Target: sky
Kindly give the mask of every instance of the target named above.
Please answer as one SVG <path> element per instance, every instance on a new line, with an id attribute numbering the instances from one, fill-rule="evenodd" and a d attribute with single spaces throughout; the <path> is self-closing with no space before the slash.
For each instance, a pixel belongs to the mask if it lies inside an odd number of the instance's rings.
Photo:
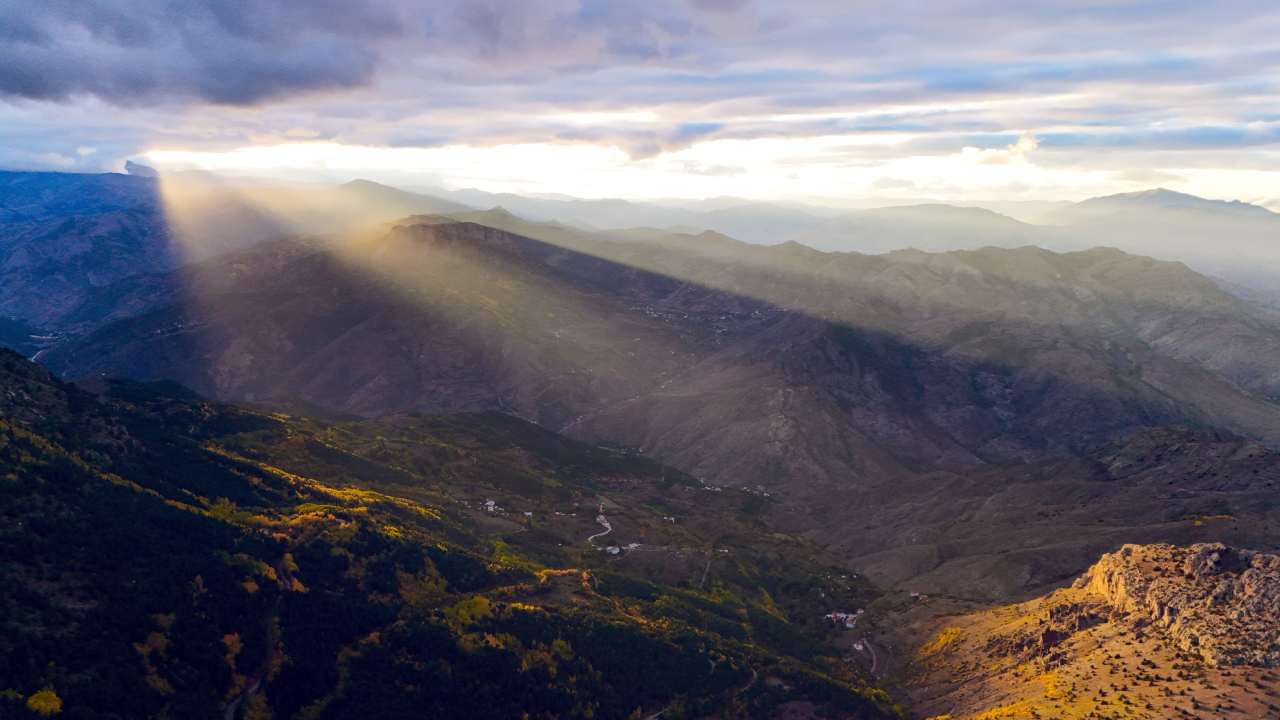
<path id="1" fill-rule="evenodd" d="M 0 168 L 75 171 L 118 171 L 127 158 L 170 170 L 189 168 L 304 181 L 340 181 L 363 177 L 412 188 L 473 187 L 489 191 L 636 198 L 738 197 L 837 203 L 869 197 L 975 200 L 1068 200 L 1160 186 L 1205 196 L 1280 205 L 1280 2 L 1240 0 L 881 1 L 877 0 L 363 0 L 0 0 Z"/>

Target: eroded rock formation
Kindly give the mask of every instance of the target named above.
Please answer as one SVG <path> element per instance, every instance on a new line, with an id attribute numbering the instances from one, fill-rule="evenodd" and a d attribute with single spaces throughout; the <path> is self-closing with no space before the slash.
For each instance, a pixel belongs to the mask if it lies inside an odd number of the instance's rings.
<path id="1" fill-rule="evenodd" d="M 1106 554 L 1075 583 L 1075 587 L 1097 595 L 1116 610 L 1149 622 L 1167 633 L 1180 648 L 1197 655 L 1211 666 L 1243 665 L 1280 666 L 1280 556 L 1235 548 L 1216 543 L 1177 547 L 1169 545 L 1126 545 L 1117 552 Z"/>

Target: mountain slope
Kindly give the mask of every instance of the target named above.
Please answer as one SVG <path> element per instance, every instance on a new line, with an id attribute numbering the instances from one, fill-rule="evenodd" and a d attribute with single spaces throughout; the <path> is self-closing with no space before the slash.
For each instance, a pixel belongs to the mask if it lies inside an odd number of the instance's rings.
<path id="1" fill-rule="evenodd" d="M 1241 202 L 1210 200 L 1162 189 L 1095 198 L 1064 208 L 1051 216 L 1048 221 L 1060 227 L 1066 239 L 1077 247 L 1109 245 L 1131 252 L 1185 262 L 1198 270 L 1257 290 L 1273 292 L 1280 280 L 1280 255 L 1277 251 L 1280 240 L 1280 215 L 1259 206 Z"/>
<path id="2" fill-rule="evenodd" d="M 413 219 L 385 232 L 346 242 L 315 240 L 271 243 L 110 295 L 110 303 L 156 307 L 49 351 L 41 359 L 72 378 L 103 373 L 174 379 L 216 396 L 371 415 L 415 411 L 503 409 L 591 443 L 632 448 L 720 486 L 763 488 L 777 498 L 767 521 L 832 543 L 847 560 L 890 585 L 946 586 L 968 596 L 1009 597 L 1060 580 L 1117 540 L 1178 540 L 1182 525 L 1159 519 L 1175 505 L 1193 514 L 1219 494 L 1202 487 L 1191 504 L 1162 499 L 1156 519 L 1147 515 L 1150 487 L 1136 481 L 1111 482 L 1095 463 L 1114 444 L 1168 426 L 1220 429 L 1273 442 L 1280 437 L 1280 412 L 1275 403 L 1278 332 L 1272 320 L 1183 266 L 1102 250 L 1061 255 L 1029 247 L 939 254 L 900 252 L 877 257 L 821 252 L 799 245 L 747 246 L 720 236 L 634 232 L 596 235 L 489 212 Z M 1263 527 L 1258 485 L 1230 501 L 1247 540 Z M 1079 498 L 1091 497 L 1111 514 L 1100 526 Z M 1209 447 L 1157 432 L 1169 447 Z M 1068 514 L 1036 517 L 1037 501 Z M 1063 543 L 1063 527 L 1072 528 L 1077 541 Z"/>
<path id="3" fill-rule="evenodd" d="M 651 450 L 719 480 L 735 474 L 714 453 L 743 458 L 733 432 L 699 442 L 710 414 L 788 423 L 787 417 L 829 418 L 825 425 L 857 429 L 848 453 L 829 446 L 817 452 L 830 457 L 888 458 L 877 472 L 901 470 L 910 456 L 918 468 L 956 468 L 1051 450 L 1073 451 L 1097 445 L 1129 427 L 1183 422 L 1210 424 L 1261 437 L 1280 439 L 1280 413 L 1271 401 L 1280 386 L 1280 331 L 1272 320 L 1180 266 L 1104 251 L 1059 255 L 1031 248 L 933 255 L 909 251 L 880 257 L 820 253 L 797 246 L 753 247 L 697 235 L 658 243 L 645 238 L 603 239 L 490 213 L 470 217 L 543 235 L 547 242 L 480 225 L 446 219 L 418 220 L 375 238 L 340 245 L 280 243 L 254 253 L 196 267 L 167 279 L 170 305 L 52 351 L 49 364 L 73 376 L 98 372 L 180 380 L 206 393 L 244 399 L 292 396 L 340 410 L 374 414 L 407 409 L 507 407 L 554 427 Z M 785 392 L 795 407 L 770 406 L 782 396 L 734 391 L 744 383 Z M 802 449 L 754 444 L 757 469 L 770 465 L 769 454 Z M 841 465 L 830 477 L 865 477 L 878 473 Z M 752 404 L 728 414 L 719 399 Z M 664 406 L 689 427 L 670 428 Z M 779 468 L 785 478 L 807 462 Z"/>
<path id="4" fill-rule="evenodd" d="M 29 222 L 95 214 L 123 210 L 145 209 L 153 206 L 155 201 L 155 182 L 150 179 L 114 173 L 90 174 L 0 171 L 0 223 Z"/>
<path id="5" fill-rule="evenodd" d="M 1128 545 L 1104 556 L 1070 587 L 1019 605 L 991 609 L 931 622 L 911 670 L 912 691 L 923 710 L 958 719 L 1030 717 L 1079 718 L 1270 717 L 1279 711 L 1280 680 L 1273 671 L 1280 657 L 1276 633 L 1280 592 L 1280 557 L 1216 544 L 1184 546 Z"/>
<path id="6" fill-rule="evenodd" d="M 1150 190 L 1119 194 L 1088 199 L 1063 210 L 1059 219 L 1077 220 L 1083 216 L 1101 218 L 1126 213 L 1140 213 L 1156 209 L 1212 212 L 1227 216 L 1266 218 L 1275 214 L 1264 207 L 1236 200 L 1231 201 L 1213 200 L 1161 188 Z"/>
<path id="7" fill-rule="evenodd" d="M 868 600 L 870 589 L 814 562 L 821 553 L 796 539 L 761 532 L 742 507 L 745 496 L 706 492 L 689 478 L 647 461 L 579 445 L 506 416 L 476 415 L 330 424 L 209 404 L 177 388 L 106 382 L 95 395 L 62 383 L 6 351 L 0 354 L 0 515 L 0 624 L 0 667 L 7 687 L 0 704 L 20 718 L 22 699 L 52 692 L 70 717 L 191 717 L 623 717 L 666 710 L 715 715 L 772 715 L 797 705 L 855 718 L 891 717 L 894 708 L 839 661 L 820 661 L 828 632 L 817 619 L 834 602 L 851 605 Z M 627 547 L 612 554 L 586 536 L 599 531 L 595 516 Z"/>
<path id="8" fill-rule="evenodd" d="M 861 509 L 854 522 L 833 510 L 819 515 L 824 529 L 813 532 L 880 585 L 973 603 L 1002 602 L 1044 592 L 1072 579 L 1100 554 L 1126 543 L 1190 543 L 1219 541 L 1249 547 L 1272 548 L 1280 522 L 1280 509 L 1273 500 L 1280 485 L 1280 455 L 1263 445 L 1218 431 L 1149 427 L 1079 458 L 1049 457 L 962 473 L 934 473 L 897 482 L 891 492 L 867 493 L 848 502 Z"/>
<path id="9" fill-rule="evenodd" d="M 464 211 L 463 205 L 365 182 L 354 182 L 338 187 L 294 186 L 255 186 L 246 188 L 205 173 L 179 173 L 159 178 L 109 173 L 97 174 L 0 172 L 0 315 L 50 332 L 75 331 L 75 321 L 69 317 L 96 291 L 121 280 L 169 270 L 230 251 L 245 249 L 260 240 L 314 231 L 330 233 L 398 218 L 411 213 Z"/>

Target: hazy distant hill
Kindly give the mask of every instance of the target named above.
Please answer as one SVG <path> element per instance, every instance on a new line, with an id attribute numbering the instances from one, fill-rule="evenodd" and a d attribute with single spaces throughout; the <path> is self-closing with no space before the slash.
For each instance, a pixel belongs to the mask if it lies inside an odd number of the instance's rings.
<path id="1" fill-rule="evenodd" d="M 1090 199 L 1064 209 L 1050 216 L 1049 221 L 1064 229 L 1067 237 L 1076 246 L 1107 245 L 1138 253 L 1185 262 L 1200 271 L 1264 292 L 1280 286 L 1280 215 L 1260 206 L 1236 201 L 1210 200 L 1163 189 Z"/>
<path id="2" fill-rule="evenodd" d="M 338 186 L 338 194 L 348 202 L 354 204 L 364 215 L 359 219 L 364 222 L 385 221 L 409 215 L 457 212 L 472 209 L 469 205 L 423 194 L 410 192 L 367 180 L 354 180 Z"/>
<path id="3" fill-rule="evenodd" d="M 934 204 L 893 207 L 860 211 L 829 220 L 786 238 L 821 250 L 875 254 L 909 248 L 933 252 L 977 249 L 983 247 L 1018 247 L 1026 245 L 1046 245 L 1051 237 L 1041 229 L 985 209 Z"/>
<path id="4" fill-rule="evenodd" d="M 777 244 L 796 233 L 820 223 L 823 217 L 835 213 L 816 209 L 803 209 L 737 199 L 728 199 L 676 206 L 671 204 L 635 202 L 615 199 L 589 200 L 570 198 L 548 198 L 488 193 L 475 190 L 451 191 L 448 196 L 475 207 L 489 208 L 499 206 L 530 220 L 560 222 L 586 229 L 608 230 L 635 227 L 670 228 L 683 227 L 721 232 L 745 242 L 760 244 Z"/>
<path id="5" fill-rule="evenodd" d="M 1238 216 L 1258 218 L 1275 215 L 1271 211 L 1263 207 L 1235 200 L 1229 201 L 1207 199 L 1162 188 L 1093 198 L 1061 209 L 1053 219 L 1075 224 L 1089 218 L 1107 219 L 1131 213 L 1143 213 L 1158 209 L 1177 211 L 1181 210 L 1220 214 L 1225 217 Z"/>

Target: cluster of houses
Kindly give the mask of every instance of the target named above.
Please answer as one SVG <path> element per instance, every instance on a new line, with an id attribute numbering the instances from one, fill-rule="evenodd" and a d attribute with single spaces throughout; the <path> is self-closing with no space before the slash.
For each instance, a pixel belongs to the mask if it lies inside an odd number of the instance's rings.
<path id="1" fill-rule="evenodd" d="M 857 620 L 865 611 L 861 609 L 854 612 L 846 612 L 834 611 L 824 616 L 824 619 L 832 623 L 837 626 L 842 626 L 846 629 L 851 629 L 855 628 Z"/>
<path id="2" fill-rule="evenodd" d="M 504 508 L 491 499 L 487 499 L 482 503 L 481 507 L 485 512 L 494 513 L 505 512 Z M 532 518 L 534 514 L 532 511 L 523 511 L 522 515 L 527 518 Z M 558 515 L 563 515 L 563 513 L 555 513 Z"/>

